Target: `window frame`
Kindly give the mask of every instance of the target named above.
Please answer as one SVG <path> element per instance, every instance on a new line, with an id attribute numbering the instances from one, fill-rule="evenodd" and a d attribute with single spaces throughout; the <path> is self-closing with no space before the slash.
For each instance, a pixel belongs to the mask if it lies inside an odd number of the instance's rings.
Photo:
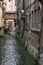
<path id="1" fill-rule="evenodd" d="M 14 0 L 9 0 L 9 2 L 12 2 Z"/>
<path id="2" fill-rule="evenodd" d="M 40 32 L 41 26 L 41 21 L 39 20 L 39 16 L 40 16 L 38 12 L 38 9 L 36 9 L 36 14 L 34 9 L 32 17 L 33 20 L 31 20 L 31 29 L 32 31 L 36 31 Z M 33 23 L 34 26 L 32 26 Z M 35 20 L 34 18 L 35 16 Z M 36 22 L 36 26 L 35 24 Z M 39 10 L 40 12 L 40 9 Z M 40 13 L 41 15 L 41 12 Z M 38 25 L 38 23 L 39 23 L 39 24 Z"/>

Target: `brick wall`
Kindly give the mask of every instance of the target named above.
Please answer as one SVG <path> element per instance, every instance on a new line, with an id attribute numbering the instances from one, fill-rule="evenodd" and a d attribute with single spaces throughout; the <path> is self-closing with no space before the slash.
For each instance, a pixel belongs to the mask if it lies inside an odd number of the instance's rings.
<path id="1" fill-rule="evenodd" d="M 17 17 L 13 14 L 5 14 L 4 17 L 4 19 L 16 19 Z"/>

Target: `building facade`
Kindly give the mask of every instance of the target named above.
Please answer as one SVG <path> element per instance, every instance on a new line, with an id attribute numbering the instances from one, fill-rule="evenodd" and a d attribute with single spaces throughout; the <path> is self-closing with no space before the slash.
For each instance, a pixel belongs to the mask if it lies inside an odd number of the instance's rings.
<path id="1" fill-rule="evenodd" d="M 33 55 L 35 55 L 39 53 L 38 48 L 39 48 L 39 44 L 40 42 L 39 42 L 39 38 L 41 38 L 39 37 L 40 36 L 40 31 L 41 31 L 41 19 L 42 19 L 41 15 L 42 15 L 42 6 L 41 3 L 38 0 L 33 0 L 33 1 L 31 0 L 31 1 L 29 1 L 30 4 L 26 6 L 25 10 L 27 15 L 27 19 L 25 23 L 25 32 L 24 32 L 24 35 L 27 35 L 25 36 L 26 37 L 27 50 L 30 51 L 30 53 L 33 53 Z M 28 3 L 28 1 L 27 2 Z M 26 2 L 25 2 L 26 3 Z M 31 51 L 30 50 L 31 50 Z M 36 56 L 35 56 L 36 57 Z"/>
<path id="2" fill-rule="evenodd" d="M 21 18 L 21 14 L 20 13 L 23 8 L 23 1 L 21 0 L 17 0 L 17 23 L 18 31 L 17 31 L 20 35 L 21 37 L 22 35 L 23 26 L 22 28 L 23 21 L 19 18 Z"/>
<path id="3" fill-rule="evenodd" d="M 3 36 L 4 34 L 4 21 L 3 17 L 2 6 L 2 1 L 0 1 L 0 36 Z"/>
<path id="4" fill-rule="evenodd" d="M 12 23 L 13 24 L 15 19 L 16 19 L 17 16 L 16 15 L 17 9 L 16 4 L 16 0 L 6 0 L 8 1 L 4 0 L 3 1 L 3 9 L 4 15 L 3 13 L 5 24 L 5 25 L 6 30 L 9 26 L 10 23 L 10 27 L 11 27 L 14 28 L 14 26 L 12 27 Z"/>
<path id="5" fill-rule="evenodd" d="M 19 3 L 17 8 L 18 8 L 18 19 L 20 20 L 18 21 L 20 25 L 20 34 L 24 33 L 24 35 L 26 40 L 25 46 L 27 47 L 27 49 L 35 58 L 38 57 L 38 58 L 42 56 L 43 53 L 43 41 L 42 41 L 43 40 L 43 29 L 42 29 L 43 27 L 42 27 L 43 25 L 42 25 L 42 20 L 43 18 L 42 18 L 42 9 L 43 9 L 42 5 L 39 0 L 18 0 L 18 2 Z M 20 12 L 21 10 L 25 10 L 25 13 L 27 15 L 25 19 L 25 23 L 24 23 L 24 20 L 22 20 L 20 18 L 21 15 L 20 14 L 21 12 Z M 23 26 L 24 26 L 24 27 Z M 24 28 L 24 29 L 23 29 Z"/>

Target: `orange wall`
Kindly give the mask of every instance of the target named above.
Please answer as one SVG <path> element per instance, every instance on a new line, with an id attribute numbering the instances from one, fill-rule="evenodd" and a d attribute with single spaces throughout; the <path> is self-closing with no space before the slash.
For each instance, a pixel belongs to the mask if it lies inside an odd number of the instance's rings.
<path id="1" fill-rule="evenodd" d="M 4 19 L 16 19 L 17 17 L 12 14 L 8 15 L 10 14 L 5 14 L 4 17 Z"/>

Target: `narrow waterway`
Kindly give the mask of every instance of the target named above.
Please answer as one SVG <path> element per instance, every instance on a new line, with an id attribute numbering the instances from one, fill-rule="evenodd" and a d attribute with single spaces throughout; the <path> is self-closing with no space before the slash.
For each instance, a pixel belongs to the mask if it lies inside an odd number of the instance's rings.
<path id="1" fill-rule="evenodd" d="M 31 65 L 35 64 L 31 61 L 30 60 L 31 56 L 30 55 L 28 60 L 28 56 L 27 52 L 23 51 L 26 49 L 23 50 L 16 41 L 14 37 L 13 36 L 5 35 L 4 37 L 0 38 L 0 65 Z M 32 58 L 32 60 L 33 60 L 33 59 Z"/>

